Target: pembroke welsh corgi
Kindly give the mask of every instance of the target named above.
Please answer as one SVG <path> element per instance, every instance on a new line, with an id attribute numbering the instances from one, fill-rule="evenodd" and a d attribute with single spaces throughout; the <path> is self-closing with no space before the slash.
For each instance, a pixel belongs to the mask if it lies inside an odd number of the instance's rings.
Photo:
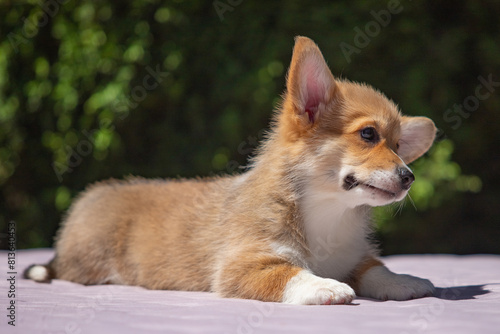
<path id="1" fill-rule="evenodd" d="M 371 229 L 370 208 L 404 200 L 415 177 L 407 165 L 426 152 L 434 141 L 436 128 L 429 118 L 402 116 L 396 105 L 381 93 L 367 85 L 334 78 L 316 44 L 306 37 L 297 37 L 287 78 L 285 96 L 275 115 L 270 132 L 253 159 L 249 170 L 238 175 L 200 179 L 150 180 L 135 178 L 122 181 L 112 180 L 92 185 L 75 200 L 56 238 L 56 255 L 48 265 L 34 265 L 26 270 L 26 277 L 45 282 L 55 278 L 86 284 L 113 284 L 136 285 L 151 289 L 212 291 L 221 296 L 297 304 L 348 304 L 356 295 L 383 300 L 405 300 L 433 295 L 434 287 L 430 281 L 408 275 L 396 274 L 387 269 L 377 257 L 377 250 L 370 240 Z"/>

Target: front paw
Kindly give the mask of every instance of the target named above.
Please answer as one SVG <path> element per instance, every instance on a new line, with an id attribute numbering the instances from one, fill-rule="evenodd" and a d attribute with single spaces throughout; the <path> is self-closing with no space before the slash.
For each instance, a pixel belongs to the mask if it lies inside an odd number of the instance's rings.
<path id="1" fill-rule="evenodd" d="M 319 305 L 342 304 L 349 304 L 355 297 L 355 291 L 348 285 L 332 279 L 323 278 L 316 276 L 305 270 L 303 270 L 293 277 L 290 280 L 287 284 L 283 296 L 283 303 L 306 305 Z"/>
<path id="2" fill-rule="evenodd" d="M 428 280 L 409 275 L 391 273 L 385 266 L 377 266 L 367 271 L 360 281 L 360 295 L 363 296 L 383 300 L 396 300 L 400 301 L 412 299 L 433 296 L 435 288 L 432 283 Z"/>

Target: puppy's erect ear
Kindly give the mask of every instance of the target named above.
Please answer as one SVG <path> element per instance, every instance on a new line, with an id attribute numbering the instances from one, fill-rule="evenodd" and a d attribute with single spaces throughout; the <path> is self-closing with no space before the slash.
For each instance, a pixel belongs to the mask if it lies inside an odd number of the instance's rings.
<path id="1" fill-rule="evenodd" d="M 287 97 L 292 103 L 294 111 L 302 121 L 301 123 L 314 123 L 328 104 L 332 101 L 336 93 L 336 84 L 334 78 L 317 46 L 310 38 L 298 36 L 295 40 L 295 44 L 290 67 L 287 79 Z"/>
<path id="2" fill-rule="evenodd" d="M 403 116 L 401 122 L 401 137 L 399 141 L 399 145 L 398 154 L 403 160 L 407 164 L 415 160 L 426 152 L 432 144 L 435 138 L 436 132 L 436 127 L 431 119 L 424 117 L 411 117 Z"/>

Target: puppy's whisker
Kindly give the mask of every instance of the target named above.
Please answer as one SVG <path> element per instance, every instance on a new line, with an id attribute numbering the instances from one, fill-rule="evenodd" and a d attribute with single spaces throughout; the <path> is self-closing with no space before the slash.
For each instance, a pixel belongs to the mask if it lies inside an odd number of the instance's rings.
<path id="1" fill-rule="evenodd" d="M 407 197 L 410 202 L 414 208 L 416 212 L 417 210 L 418 212 L 418 210 L 412 198 L 411 199 L 411 195 L 408 193 Z"/>

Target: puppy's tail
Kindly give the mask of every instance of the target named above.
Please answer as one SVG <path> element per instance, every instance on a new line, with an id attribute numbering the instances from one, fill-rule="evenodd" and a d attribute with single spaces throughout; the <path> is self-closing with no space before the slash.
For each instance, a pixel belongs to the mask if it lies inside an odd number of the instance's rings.
<path id="1" fill-rule="evenodd" d="M 56 278 L 55 272 L 52 266 L 53 260 L 48 263 L 49 264 L 43 265 L 33 264 L 27 268 L 24 272 L 24 278 L 31 279 L 37 282 L 44 283 L 50 283 L 52 279 Z"/>

